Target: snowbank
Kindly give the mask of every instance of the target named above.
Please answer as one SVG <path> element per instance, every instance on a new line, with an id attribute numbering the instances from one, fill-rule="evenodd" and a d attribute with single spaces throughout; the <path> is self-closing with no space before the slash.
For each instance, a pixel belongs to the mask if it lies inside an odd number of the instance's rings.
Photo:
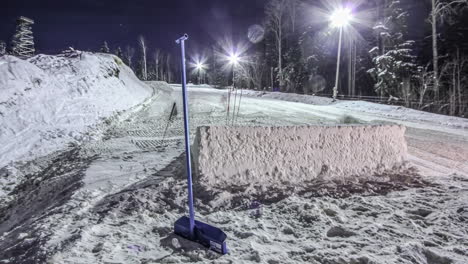
<path id="1" fill-rule="evenodd" d="M 300 94 L 289 93 L 275 92 L 257 91 L 253 90 L 243 90 L 242 93 L 247 96 L 260 97 L 264 98 L 280 100 L 292 102 L 296 102 L 308 104 L 319 105 L 329 105 L 334 102 L 332 98 L 321 97 L 317 96 Z"/>
<path id="2" fill-rule="evenodd" d="M 330 105 L 337 109 L 345 111 L 352 111 L 380 116 L 383 118 L 389 118 L 403 121 L 420 122 L 431 124 L 440 125 L 452 128 L 460 128 L 464 129 L 468 128 L 468 119 L 459 117 L 448 116 L 421 111 L 400 106 L 381 104 L 362 101 L 342 101 L 338 100 L 335 102 L 330 98 L 308 95 L 289 93 L 243 90 L 243 94 L 247 96 L 266 98 L 292 102 L 296 102 L 326 107 L 326 106 Z"/>
<path id="3" fill-rule="evenodd" d="M 26 160 L 50 153 L 56 150 L 63 148 L 66 143 L 82 140 L 88 127 L 97 123 L 103 118 L 136 105 L 151 95 L 152 89 L 140 82 L 131 70 L 118 58 L 112 55 L 104 54 L 83 53 L 77 52 L 72 57 L 39 55 L 27 60 L 23 60 L 10 56 L 4 56 L 0 58 L 0 116 L 1 120 L 0 141 L 0 168 L 13 161 Z"/>
<path id="4" fill-rule="evenodd" d="M 352 126 L 316 126 L 270 127 L 199 127 L 196 136 L 193 155 L 195 167 L 198 175 L 197 179 L 200 184 L 209 188 L 214 187 L 218 188 L 237 187 L 249 185 L 271 186 L 275 187 L 301 185 L 316 179 L 342 179 L 354 176 L 371 176 L 389 170 L 401 168 L 407 157 L 407 146 L 404 136 L 406 127 L 394 125 L 378 125 L 374 126 L 360 125 Z"/>
<path id="5" fill-rule="evenodd" d="M 454 128 L 468 129 L 468 119 L 464 118 L 437 114 L 426 112 L 399 106 L 380 104 L 362 101 L 341 101 L 333 106 L 337 108 L 347 111 L 349 110 L 377 115 L 387 118 L 405 121 L 418 122 L 440 125 L 445 127 Z"/>

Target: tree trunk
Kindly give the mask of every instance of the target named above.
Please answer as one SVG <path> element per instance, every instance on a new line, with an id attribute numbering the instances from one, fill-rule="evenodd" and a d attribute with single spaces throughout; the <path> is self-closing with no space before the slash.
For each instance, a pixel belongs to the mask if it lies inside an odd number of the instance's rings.
<path id="1" fill-rule="evenodd" d="M 274 91 L 274 69 L 275 68 L 271 67 L 270 78 L 271 76 L 271 90 Z"/>
<path id="2" fill-rule="evenodd" d="M 142 79 L 146 81 L 147 79 L 147 66 L 146 49 L 146 44 L 144 39 L 141 35 L 140 37 L 139 42 L 141 48 L 142 54 L 141 67 L 142 65 Z"/>
<path id="3" fill-rule="evenodd" d="M 146 47 L 144 47 L 143 50 L 143 78 L 146 82 L 147 78 L 147 66 L 146 51 Z"/>
<path id="4" fill-rule="evenodd" d="M 353 96 L 356 95 L 356 75 L 357 57 L 357 46 L 355 40 L 353 43 L 353 61 L 352 84 L 352 94 Z"/>
<path id="5" fill-rule="evenodd" d="M 457 49 L 457 82 L 456 80 L 458 95 L 458 115 L 461 116 L 464 114 L 463 102 L 463 94 L 461 88 L 461 78 L 463 63 L 460 57 L 460 50 L 458 46 Z"/>
<path id="6" fill-rule="evenodd" d="M 296 29 L 296 17 L 298 5 L 298 2 L 295 0 L 296 1 L 291 1 L 290 5 L 291 5 L 290 13 L 291 23 L 292 32 L 295 33 Z"/>
<path id="7" fill-rule="evenodd" d="M 156 80 L 158 80 L 159 82 L 160 78 L 159 75 L 160 73 L 159 66 L 160 68 L 159 63 L 159 57 L 156 61 Z"/>
<path id="8" fill-rule="evenodd" d="M 282 33 L 281 24 L 281 20 L 280 20 L 278 32 L 278 68 L 279 82 L 280 90 L 283 90 L 284 84 L 283 80 L 282 63 Z"/>
<path id="9" fill-rule="evenodd" d="M 437 35 L 437 23 L 436 4 L 436 0 L 431 0 L 432 4 L 432 12 L 431 16 L 432 24 L 432 31 L 433 53 L 433 67 L 434 89 L 434 97 L 435 101 L 439 101 L 439 81 L 438 70 L 439 72 L 438 65 L 438 56 Z"/>
<path id="10" fill-rule="evenodd" d="M 155 65 L 155 80 L 158 81 L 159 81 L 159 53 L 157 50 L 155 54 L 154 53 Z"/>
<path id="11" fill-rule="evenodd" d="M 381 5 L 378 6 L 378 22 L 379 20 L 382 25 L 384 24 L 384 17 L 385 13 L 384 10 L 386 6 L 386 1 L 384 1 L 384 5 L 383 6 Z M 385 51 L 384 42 L 384 40 L 381 34 L 379 33 L 377 37 L 378 37 L 379 55 L 383 55 Z"/>
<path id="12" fill-rule="evenodd" d="M 170 65 L 171 57 L 169 53 L 166 58 L 166 64 L 167 78 L 167 82 L 170 83 L 172 82 L 172 74 Z"/>
<path id="13" fill-rule="evenodd" d="M 411 86 L 410 77 L 404 77 L 402 86 L 405 103 L 406 108 L 407 107 L 410 107 L 410 90 Z"/>
<path id="14" fill-rule="evenodd" d="M 456 60 L 453 64 L 452 77 L 452 83 L 451 87 L 449 103 L 450 103 L 449 109 L 449 113 L 451 116 L 455 115 L 456 107 L 456 70 L 458 62 Z"/>
<path id="15" fill-rule="evenodd" d="M 349 43 L 348 58 L 348 86 L 347 84 L 348 92 L 348 96 L 351 96 L 352 90 L 351 92 L 351 87 L 352 79 L 351 81 L 352 75 L 352 50 L 351 48 L 352 44 L 351 39 Z"/>
<path id="16" fill-rule="evenodd" d="M 386 8 L 388 5 L 388 0 L 386 0 L 383 2 L 383 6 L 379 6 L 378 15 L 380 20 L 383 25 L 384 23 L 384 19 L 387 15 L 386 12 Z M 385 54 L 386 50 L 384 38 L 379 34 L 378 36 L 379 54 L 381 56 Z M 383 100 L 384 92 L 384 91 L 381 87 L 379 90 L 379 95 L 381 100 Z M 381 77 L 377 77 L 380 79 L 381 79 Z M 377 81 L 380 82 L 380 81 L 381 80 Z"/>

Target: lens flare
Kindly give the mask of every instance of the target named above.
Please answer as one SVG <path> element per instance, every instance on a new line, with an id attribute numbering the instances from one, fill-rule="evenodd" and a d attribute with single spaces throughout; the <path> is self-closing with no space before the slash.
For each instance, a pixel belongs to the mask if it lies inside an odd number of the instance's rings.
<path id="1" fill-rule="evenodd" d="M 193 75 L 204 74 L 209 68 L 209 64 L 206 62 L 208 61 L 207 56 L 203 55 L 205 54 L 196 53 L 196 54 L 191 56 L 189 64 L 189 66 L 191 69 L 191 74 Z"/>
<path id="2" fill-rule="evenodd" d="M 232 54 L 230 54 L 228 58 L 228 59 L 230 63 L 230 64 L 234 64 L 235 65 L 239 63 L 239 59 L 240 60 L 238 55 L 234 53 Z"/>
<path id="3" fill-rule="evenodd" d="M 197 70 L 203 70 L 205 67 L 205 65 L 201 62 L 196 62 L 195 66 Z"/>
<path id="4" fill-rule="evenodd" d="M 330 17 L 330 20 L 332 27 L 343 27 L 348 25 L 352 19 L 352 14 L 350 9 L 346 8 L 341 8 L 335 11 L 334 11 Z"/>

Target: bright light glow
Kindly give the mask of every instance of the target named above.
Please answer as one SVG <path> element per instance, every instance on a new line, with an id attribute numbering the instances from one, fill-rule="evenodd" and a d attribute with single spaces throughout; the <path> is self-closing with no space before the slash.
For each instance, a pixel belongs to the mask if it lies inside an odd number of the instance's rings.
<path id="1" fill-rule="evenodd" d="M 347 26 L 352 19 L 352 14 L 350 9 L 346 8 L 342 8 L 337 10 L 330 16 L 331 25 L 334 27 L 342 27 Z"/>
<path id="2" fill-rule="evenodd" d="M 203 70 L 205 67 L 206 66 L 202 63 L 201 62 L 197 62 L 195 65 L 196 69 L 199 70 Z"/>
<path id="3" fill-rule="evenodd" d="M 238 63 L 240 59 L 238 55 L 234 53 L 230 55 L 229 55 L 228 59 L 230 63 L 235 65 L 238 64 Z"/>

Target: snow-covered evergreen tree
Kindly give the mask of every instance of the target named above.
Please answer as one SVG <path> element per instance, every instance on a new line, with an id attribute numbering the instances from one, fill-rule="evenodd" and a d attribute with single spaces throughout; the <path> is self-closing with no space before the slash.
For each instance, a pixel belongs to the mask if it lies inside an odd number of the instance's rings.
<path id="1" fill-rule="evenodd" d="M 374 47 L 369 51 L 373 59 L 374 67 L 368 71 L 376 80 L 375 90 L 381 95 L 386 95 L 404 99 L 407 101 L 411 95 L 411 79 L 417 68 L 414 62 L 413 49 L 414 41 L 407 40 L 407 22 L 408 12 L 403 9 L 400 0 L 390 0 L 386 7 L 386 12 L 387 16 L 374 27 L 375 31 L 382 40 L 384 44 L 379 47 Z"/>
<path id="2" fill-rule="evenodd" d="M 22 58 L 28 58 L 34 56 L 35 52 L 34 40 L 32 30 L 32 26 L 35 22 L 31 19 L 22 16 L 17 19 L 16 31 L 13 37 L 11 43 L 11 51 L 13 55 Z"/>
<path id="3" fill-rule="evenodd" d="M 6 44 L 5 42 L 0 40 L 0 56 L 2 56 L 6 54 Z"/>
<path id="4" fill-rule="evenodd" d="M 100 52 L 105 53 L 110 53 L 110 48 L 109 50 L 108 44 L 105 40 L 103 44 L 101 47 Z"/>

